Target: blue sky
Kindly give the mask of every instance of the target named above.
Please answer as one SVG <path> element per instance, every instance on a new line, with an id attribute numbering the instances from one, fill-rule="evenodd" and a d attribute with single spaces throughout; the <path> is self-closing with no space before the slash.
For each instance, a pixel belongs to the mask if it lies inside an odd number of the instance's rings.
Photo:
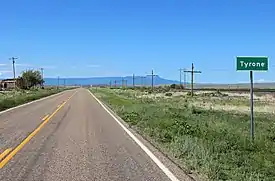
<path id="1" fill-rule="evenodd" d="M 138 75 L 148 74 L 153 68 L 158 75 L 170 79 L 179 79 L 179 68 L 190 68 L 193 61 L 195 68 L 201 70 L 202 74 L 195 77 L 196 82 L 234 83 L 239 82 L 247 82 L 249 78 L 249 72 L 236 72 L 235 63 L 235 56 L 269 56 L 269 72 L 256 72 L 255 81 L 274 81 L 275 77 L 273 60 L 275 52 L 275 1 L 269 0 L 232 0 L 228 1 L 212 0 L 170 0 L 164 1 L 158 0 L 83 0 L 79 1 L 73 0 L 15 0 L 1 2 L 0 11 L 0 78 L 12 77 L 10 56 L 19 57 L 16 68 L 18 76 L 25 69 L 45 67 L 45 77 L 82 77 L 105 76 L 125 76 L 134 73 Z"/>

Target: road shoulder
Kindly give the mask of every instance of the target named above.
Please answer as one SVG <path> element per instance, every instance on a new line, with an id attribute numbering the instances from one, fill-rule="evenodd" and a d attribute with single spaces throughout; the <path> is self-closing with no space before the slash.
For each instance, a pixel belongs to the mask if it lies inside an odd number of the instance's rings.
<path id="1" fill-rule="evenodd" d="M 199 180 L 198 176 L 197 176 L 193 174 L 189 174 L 178 166 L 177 164 L 170 159 L 162 152 L 158 149 L 150 142 L 142 136 L 135 130 L 129 127 L 129 125 L 113 111 L 110 107 L 105 104 L 100 100 L 89 90 L 88 90 L 92 97 L 96 98 L 97 103 L 103 108 L 105 107 L 111 114 L 111 116 L 113 116 L 140 141 L 144 146 L 148 148 L 161 163 L 171 171 L 178 180 L 191 181 L 197 181 Z"/>

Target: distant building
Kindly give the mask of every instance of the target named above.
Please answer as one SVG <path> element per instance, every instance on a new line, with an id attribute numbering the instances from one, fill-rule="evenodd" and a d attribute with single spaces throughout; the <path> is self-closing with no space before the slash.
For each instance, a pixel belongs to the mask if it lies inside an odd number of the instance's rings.
<path id="1" fill-rule="evenodd" d="M 14 88 L 14 85 L 18 86 L 16 87 L 21 87 L 23 84 L 23 80 L 22 78 L 19 78 L 15 79 L 8 79 L 0 80 L 0 89 L 3 90 L 9 90 Z"/>

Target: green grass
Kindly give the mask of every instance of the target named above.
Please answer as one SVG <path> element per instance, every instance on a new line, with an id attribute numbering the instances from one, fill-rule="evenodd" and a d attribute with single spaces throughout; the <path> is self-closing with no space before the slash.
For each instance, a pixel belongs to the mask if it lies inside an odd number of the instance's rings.
<path id="1" fill-rule="evenodd" d="M 43 89 L 27 90 L 23 90 L 4 92 L 0 92 L 0 111 L 13 107 L 38 99 L 63 91 L 65 89 L 59 89 L 51 88 L 53 89 L 48 88 L 47 89 Z"/>
<path id="2" fill-rule="evenodd" d="M 189 105 L 190 98 L 185 101 L 180 101 L 176 99 L 161 99 L 139 98 L 135 97 L 136 92 L 105 89 L 91 89 L 97 96 L 106 103 L 123 119 L 132 127 L 145 137 L 155 143 L 156 146 L 176 160 L 187 169 L 195 171 L 211 180 L 275 180 L 275 124 L 271 115 L 261 114 L 257 114 L 255 118 L 256 124 L 256 139 L 254 143 L 250 142 L 249 131 L 249 115 L 237 113 L 203 110 Z"/>

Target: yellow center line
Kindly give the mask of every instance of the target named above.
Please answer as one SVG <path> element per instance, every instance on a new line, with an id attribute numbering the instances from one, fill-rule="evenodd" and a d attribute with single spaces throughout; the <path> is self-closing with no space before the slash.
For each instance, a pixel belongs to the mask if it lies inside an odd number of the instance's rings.
<path id="1" fill-rule="evenodd" d="M 49 116 L 49 114 L 48 114 L 41 120 L 45 121 Z"/>
<path id="2" fill-rule="evenodd" d="M 21 150 L 24 146 L 25 145 L 42 129 L 45 125 L 59 110 L 74 96 L 77 91 L 73 93 L 74 94 L 70 96 L 69 99 L 62 104 L 49 116 L 38 126 L 40 127 L 38 127 L 26 138 L 8 155 L 7 156 L 7 157 L 0 162 L 0 169 L 4 167 L 13 156 L 16 155 L 17 152 Z"/>
<path id="3" fill-rule="evenodd" d="M 9 148 L 5 150 L 0 156 L 0 160 L 1 160 L 13 149 Z"/>

